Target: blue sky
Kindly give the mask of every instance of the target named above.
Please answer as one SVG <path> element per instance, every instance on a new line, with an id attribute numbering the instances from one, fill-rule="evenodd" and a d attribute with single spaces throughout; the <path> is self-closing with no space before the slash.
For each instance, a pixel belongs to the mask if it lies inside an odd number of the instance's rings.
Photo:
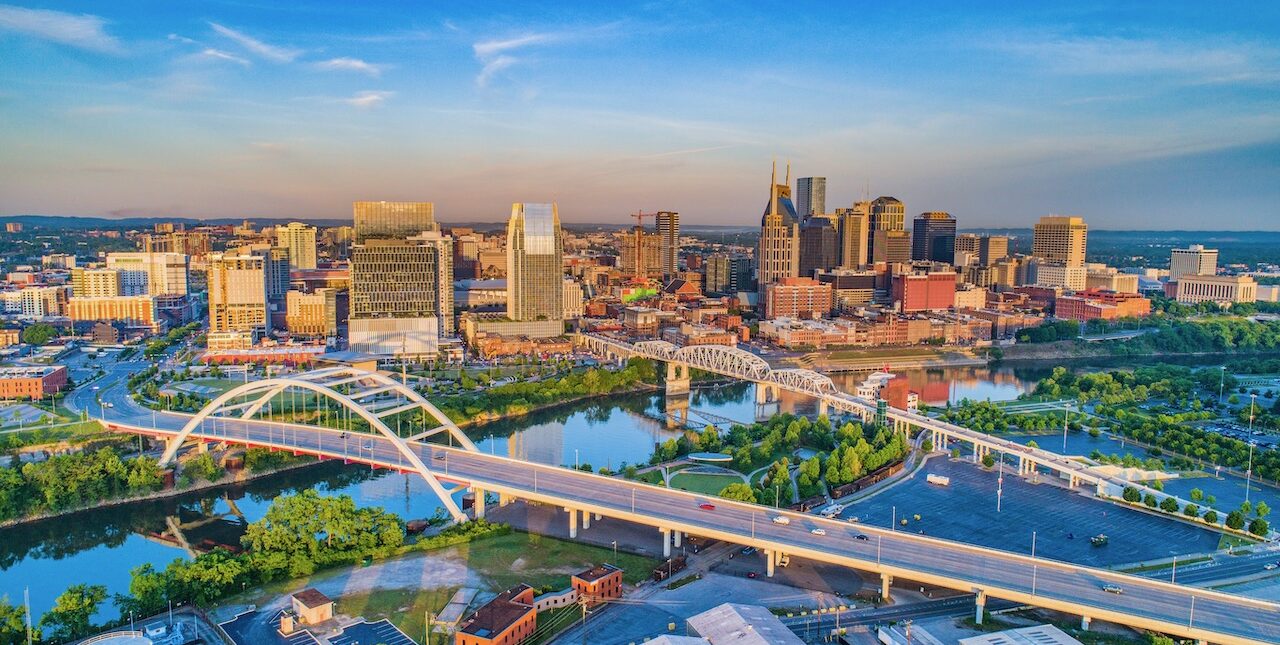
<path id="1" fill-rule="evenodd" d="M 965 226 L 1024 226 L 1045 213 L 1081 214 L 1096 228 L 1280 229 L 1280 5 L 1269 3 L 1028 3 L 1015 14 L 1003 3 L 521 3 L 316 2 L 304 9 L 268 2 L 4 3 L 0 0 L 0 214 L 165 215 L 200 217 L 350 217 L 350 201 L 367 199 L 435 201 L 440 220 L 501 220 L 513 201 L 557 201 L 565 221 L 624 221 L 636 208 L 679 210 L 687 223 L 751 225 L 767 199 L 769 163 L 791 159 L 794 176 L 827 176 L 829 210 L 849 204 L 866 190 L 902 198 L 910 213 L 947 209 Z"/>

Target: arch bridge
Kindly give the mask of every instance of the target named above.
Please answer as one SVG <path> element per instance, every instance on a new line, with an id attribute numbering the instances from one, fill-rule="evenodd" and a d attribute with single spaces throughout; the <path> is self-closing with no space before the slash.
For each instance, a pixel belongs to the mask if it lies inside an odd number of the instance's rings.
<path id="1" fill-rule="evenodd" d="M 168 439 L 160 464 L 167 465 L 174 461 L 182 444 L 195 435 L 200 436 L 202 448 L 208 437 L 217 437 L 221 427 L 232 421 L 289 421 L 281 425 L 281 435 L 297 430 L 294 422 L 337 429 L 344 453 L 356 456 L 369 445 L 368 436 L 375 435 L 384 439 L 396 450 L 399 468 L 421 475 L 455 519 L 461 521 L 466 517 L 452 497 L 459 489 L 449 489 L 421 459 L 411 443 L 446 440 L 452 446 L 475 452 L 476 446 L 448 417 L 415 390 L 385 374 L 348 367 L 335 367 L 244 383 L 218 396 L 188 419 L 177 434 Z"/>

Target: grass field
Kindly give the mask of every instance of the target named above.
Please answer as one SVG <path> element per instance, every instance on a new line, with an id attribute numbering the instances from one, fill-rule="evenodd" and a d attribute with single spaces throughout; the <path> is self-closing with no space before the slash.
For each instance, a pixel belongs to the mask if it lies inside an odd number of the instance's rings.
<path id="1" fill-rule="evenodd" d="M 681 472 L 671 477 L 670 482 L 672 487 L 693 492 L 715 495 L 728 485 L 734 483 L 742 483 L 742 478 L 731 475 L 695 473 L 685 473 Z"/>
<path id="2" fill-rule="evenodd" d="M 339 600 L 340 611 L 345 614 L 362 616 L 370 622 L 386 619 L 419 643 L 425 632 L 426 611 L 436 615 L 445 607 L 457 587 L 426 589 L 393 589 L 377 590 L 366 593 L 342 596 Z M 430 645 L 445 645 L 452 642 L 446 633 L 432 634 Z"/>
<path id="3" fill-rule="evenodd" d="M 571 574 L 603 562 L 608 562 L 624 569 L 624 580 L 632 584 L 648 578 L 659 561 L 654 559 L 620 552 L 615 557 L 612 549 L 599 547 L 521 532 L 513 532 L 507 535 L 486 539 L 452 548 L 464 559 L 468 568 L 475 572 L 495 589 L 505 589 L 522 582 L 535 587 L 549 586 L 554 589 L 568 588 Z"/>

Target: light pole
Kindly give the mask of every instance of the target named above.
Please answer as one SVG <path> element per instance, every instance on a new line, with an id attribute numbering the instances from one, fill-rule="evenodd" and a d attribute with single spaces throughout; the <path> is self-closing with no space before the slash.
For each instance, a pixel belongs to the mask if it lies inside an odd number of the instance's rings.
<path id="1" fill-rule="evenodd" d="M 1071 407 L 1071 403 L 1067 403 L 1064 407 L 1063 443 L 1062 451 L 1065 455 L 1067 448 L 1067 435 L 1069 423 L 1069 411 Z"/>
<path id="2" fill-rule="evenodd" d="M 1226 366 L 1220 366 L 1220 386 L 1219 399 L 1218 403 L 1220 407 L 1223 403 L 1224 387 Z"/>
<path id="3" fill-rule="evenodd" d="M 1037 536 L 1036 531 L 1033 530 L 1032 535 L 1031 551 L 1032 569 L 1031 594 L 1034 596 L 1036 592 L 1037 572 L 1037 565 L 1035 561 L 1036 540 Z"/>
<path id="4" fill-rule="evenodd" d="M 997 513 L 1001 512 L 1003 476 L 1003 472 L 1004 454 L 1002 450 L 998 471 L 997 505 Z"/>
<path id="5" fill-rule="evenodd" d="M 579 449 L 575 448 L 574 450 L 575 454 L 575 469 L 580 470 Z"/>
<path id="6" fill-rule="evenodd" d="M 1252 459 L 1255 442 L 1251 440 L 1249 443 L 1249 452 L 1248 463 L 1246 473 L 1246 480 L 1245 503 L 1249 503 L 1249 496 L 1251 485 L 1251 475 Z"/>

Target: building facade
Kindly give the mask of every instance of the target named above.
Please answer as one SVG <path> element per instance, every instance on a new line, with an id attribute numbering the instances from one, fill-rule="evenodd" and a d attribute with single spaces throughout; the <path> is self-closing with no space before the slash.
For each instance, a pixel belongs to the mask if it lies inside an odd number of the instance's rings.
<path id="1" fill-rule="evenodd" d="M 872 262 L 881 261 L 874 258 L 886 256 L 884 249 L 877 250 L 877 232 L 905 232 L 905 208 L 902 202 L 892 196 L 881 196 L 871 202 L 868 206 L 868 254 Z M 911 259 L 909 246 L 907 252 L 907 260 Z"/>
<path id="2" fill-rule="evenodd" d="M 679 213 L 670 211 L 659 211 L 655 217 L 655 225 L 657 234 L 659 238 L 659 263 L 662 275 L 668 278 L 675 275 L 679 269 L 680 225 L 680 218 Z"/>
<path id="3" fill-rule="evenodd" d="M 869 230 L 868 226 L 869 212 L 869 202 L 856 202 L 852 208 L 836 210 L 836 215 L 840 247 L 840 267 L 846 269 L 859 269 L 868 263 Z"/>
<path id="4" fill-rule="evenodd" d="M 901 274 L 894 275 L 892 280 L 892 298 L 902 312 L 912 312 L 950 309 L 955 306 L 956 274 L 950 271 L 940 272 Z"/>
<path id="5" fill-rule="evenodd" d="M 814 215 L 821 215 L 826 213 L 826 177 L 802 177 L 797 179 L 796 192 L 796 209 L 799 216 L 804 218 Z"/>
<path id="6" fill-rule="evenodd" d="M 799 218 L 791 198 L 791 190 L 789 184 L 789 166 L 785 184 L 776 184 L 776 166 L 771 179 L 770 196 L 763 213 L 757 258 L 757 283 L 761 293 L 770 284 L 786 278 L 798 277 L 800 273 L 799 254 Z"/>
<path id="7" fill-rule="evenodd" d="M 377 319 L 408 319 L 437 318 L 435 327 L 439 335 L 449 336 L 454 334 L 452 263 L 453 258 L 452 239 L 435 230 L 404 239 L 371 238 L 352 247 L 350 306 L 350 321 Z"/>
<path id="8" fill-rule="evenodd" d="M 217 253 L 210 255 L 208 273 L 208 302 L 210 325 L 210 334 L 234 334 L 255 339 L 271 330 L 267 300 L 266 260 L 260 255 L 229 255 Z"/>
<path id="9" fill-rule="evenodd" d="M 1182 275 L 1190 275 L 1195 276 L 1216 274 L 1219 253 L 1217 249 L 1208 249 L 1201 245 L 1191 245 L 1187 249 L 1171 249 L 1169 281 L 1177 281 Z"/>
<path id="10" fill-rule="evenodd" d="M 381 238 L 405 238 L 414 236 L 427 231 L 439 231 L 434 215 L 434 202 L 409 202 L 363 201 L 353 203 L 355 243 L 361 243 L 368 239 Z"/>
<path id="11" fill-rule="evenodd" d="M 317 265 L 317 228 L 300 222 L 292 222 L 286 225 L 276 227 L 276 234 L 277 246 L 288 249 L 289 257 L 289 265 L 291 269 L 315 269 Z"/>
<path id="12" fill-rule="evenodd" d="M 1255 302 L 1257 298 L 1257 283 L 1252 277 L 1243 275 L 1231 276 L 1203 275 L 1184 275 L 1177 280 L 1175 300 L 1185 304 L 1195 304 L 1208 301 L 1224 305 Z"/>
<path id="13" fill-rule="evenodd" d="M 1082 217 L 1052 216 L 1044 216 L 1034 225 L 1032 255 L 1052 262 L 1056 262 L 1071 266 L 1084 266 L 1087 243 L 1087 226 Z"/>
<path id="14" fill-rule="evenodd" d="M 912 260 L 942 262 L 950 263 L 954 261 L 956 246 L 956 219 L 947 212 L 925 212 L 916 217 L 913 222 L 912 245 Z"/>
<path id="15" fill-rule="evenodd" d="M 766 285 L 764 297 L 764 318 L 769 319 L 785 317 L 792 318 L 817 318 L 829 315 L 833 307 L 833 293 L 832 286 L 807 277 L 790 277 Z"/>
<path id="16" fill-rule="evenodd" d="M 563 313 L 563 289 L 561 284 L 563 277 L 563 239 L 556 203 L 517 203 L 513 205 L 507 229 L 507 271 L 508 291 L 507 314 L 514 321 L 560 320 Z"/>

